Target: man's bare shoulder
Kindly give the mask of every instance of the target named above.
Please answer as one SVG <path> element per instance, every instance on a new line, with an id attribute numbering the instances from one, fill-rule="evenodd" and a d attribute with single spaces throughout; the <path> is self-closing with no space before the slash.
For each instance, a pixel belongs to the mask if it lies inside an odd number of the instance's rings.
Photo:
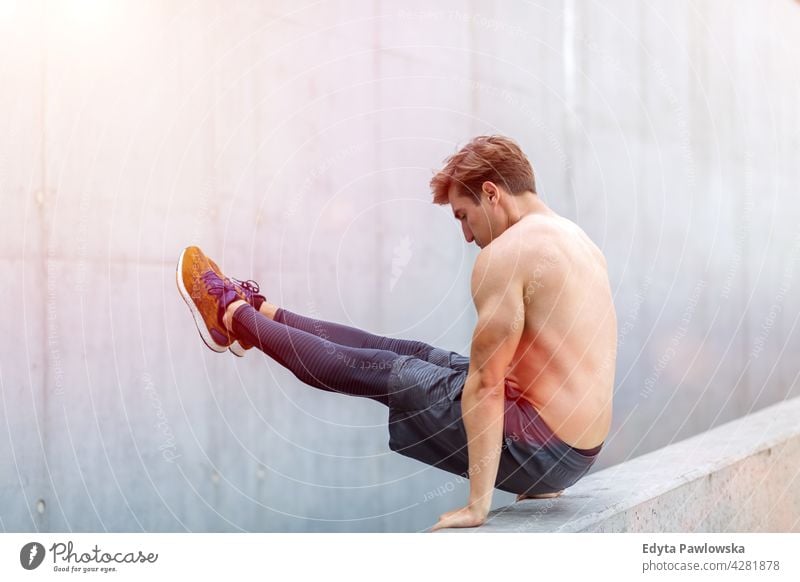
<path id="1" fill-rule="evenodd" d="M 527 216 L 511 227 L 482 251 L 488 251 L 498 257 L 503 257 L 506 268 L 512 267 L 516 264 L 522 266 L 544 262 L 554 262 L 565 252 L 568 240 L 576 235 L 561 217 L 539 216 Z"/>
<path id="2" fill-rule="evenodd" d="M 517 224 L 522 225 L 528 221 L 519 231 L 518 235 L 526 240 L 535 242 L 530 250 L 532 259 L 550 258 L 561 258 L 567 263 L 581 255 L 587 256 L 605 266 L 605 258 L 602 252 L 580 226 L 567 218 L 557 215 L 540 215 L 528 217 Z"/>
<path id="3" fill-rule="evenodd" d="M 533 276 L 550 278 L 558 275 L 559 271 L 563 272 L 567 265 L 563 241 L 564 234 L 558 230 L 558 225 L 544 223 L 529 223 L 523 226 L 521 220 L 481 250 L 475 261 L 472 278 L 473 289 L 495 282 L 504 286 L 516 282 L 522 285 Z"/>

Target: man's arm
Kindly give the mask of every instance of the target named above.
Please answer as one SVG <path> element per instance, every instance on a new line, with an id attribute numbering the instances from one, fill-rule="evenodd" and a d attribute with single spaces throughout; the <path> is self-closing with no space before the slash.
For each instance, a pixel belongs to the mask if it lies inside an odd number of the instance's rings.
<path id="1" fill-rule="evenodd" d="M 488 250 L 479 254 L 473 271 L 472 292 L 478 318 L 472 340 L 469 372 L 462 396 L 462 415 L 468 440 L 470 483 L 469 504 L 488 514 L 497 475 L 502 444 L 505 395 L 505 377 L 518 346 L 524 325 L 524 310 L 522 282 L 518 272 L 518 255 L 509 256 Z"/>
<path id="2" fill-rule="evenodd" d="M 478 321 L 473 334 L 469 372 L 462 395 L 462 415 L 468 440 L 470 490 L 468 506 L 444 515 L 431 531 L 444 527 L 472 527 L 483 523 L 489 510 L 498 469 L 503 438 L 503 429 L 506 373 L 518 346 L 524 325 L 523 279 L 519 276 L 519 256 L 516 251 L 510 255 L 488 247 L 478 255 L 472 274 L 472 293 L 478 316 Z"/>

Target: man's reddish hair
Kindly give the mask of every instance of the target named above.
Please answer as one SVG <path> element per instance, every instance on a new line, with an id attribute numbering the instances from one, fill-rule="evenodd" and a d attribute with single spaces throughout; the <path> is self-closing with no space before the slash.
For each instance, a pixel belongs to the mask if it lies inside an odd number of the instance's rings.
<path id="1" fill-rule="evenodd" d="M 457 184 L 461 195 L 471 196 L 475 202 L 479 203 L 482 184 L 486 181 L 491 181 L 504 188 L 513 195 L 528 191 L 536 193 L 534 173 L 531 164 L 517 143 L 509 138 L 497 135 L 477 136 L 457 152 L 445 160 L 445 166 L 431 178 L 430 186 L 433 192 L 433 203 L 442 205 L 449 203 L 448 192 L 453 184 Z"/>

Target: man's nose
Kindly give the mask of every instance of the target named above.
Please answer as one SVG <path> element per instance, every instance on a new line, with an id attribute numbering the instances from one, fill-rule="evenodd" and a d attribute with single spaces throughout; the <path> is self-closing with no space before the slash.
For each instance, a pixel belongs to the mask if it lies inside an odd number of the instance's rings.
<path id="1" fill-rule="evenodd" d="M 465 239 L 467 243 L 471 243 L 474 239 L 474 237 L 471 231 L 467 226 L 466 224 L 463 224 L 463 232 Z"/>

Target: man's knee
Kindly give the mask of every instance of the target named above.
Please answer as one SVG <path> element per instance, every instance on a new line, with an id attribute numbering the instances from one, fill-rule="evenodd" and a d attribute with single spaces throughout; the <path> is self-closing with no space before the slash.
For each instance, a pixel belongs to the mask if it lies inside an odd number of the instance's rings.
<path id="1" fill-rule="evenodd" d="M 452 351 L 434 347 L 429 352 L 424 359 L 430 363 L 446 368 L 462 371 L 468 369 L 469 361 L 467 357 Z"/>

